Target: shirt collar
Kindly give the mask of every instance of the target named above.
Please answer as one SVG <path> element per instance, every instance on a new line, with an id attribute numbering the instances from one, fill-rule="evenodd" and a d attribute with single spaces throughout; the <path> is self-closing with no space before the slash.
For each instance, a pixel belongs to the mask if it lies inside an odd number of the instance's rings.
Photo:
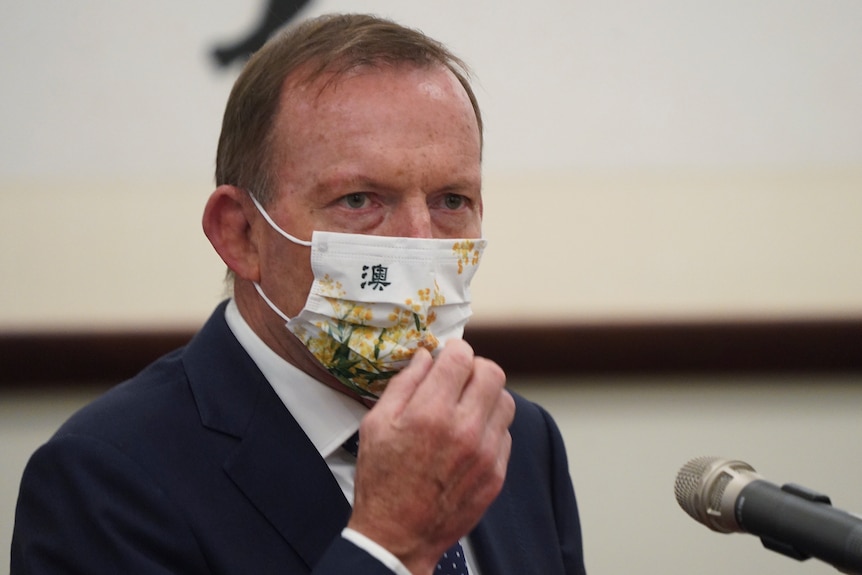
<path id="1" fill-rule="evenodd" d="M 241 315 L 235 302 L 232 298 L 226 307 L 225 316 L 226 322 L 236 338 L 258 367 L 288 410 L 324 458 L 330 455 L 358 430 L 361 419 L 368 411 L 367 407 L 317 380 L 285 360 L 263 342 Z"/>

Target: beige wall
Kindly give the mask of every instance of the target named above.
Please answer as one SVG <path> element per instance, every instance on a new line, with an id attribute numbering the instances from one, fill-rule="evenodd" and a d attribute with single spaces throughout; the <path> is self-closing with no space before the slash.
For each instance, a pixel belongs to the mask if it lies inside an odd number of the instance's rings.
<path id="1" fill-rule="evenodd" d="M 486 122 L 486 234 L 492 242 L 475 287 L 477 320 L 708 317 L 862 315 L 862 112 L 861 5 L 858 1 L 760 0 L 634 2 L 586 0 L 404 3 L 397 0 L 318 0 L 305 11 L 309 15 L 332 10 L 366 10 L 397 18 L 445 41 L 472 64 Z M 200 212 L 211 187 L 214 150 L 224 103 L 238 69 L 216 70 L 207 55 L 215 44 L 240 39 L 256 22 L 258 6 L 236 2 L 177 3 L 164 0 L 136 4 L 89 0 L 69 4 L 37 1 L 0 4 L 0 77 L 4 79 L 0 142 L 0 330 L 67 327 L 198 325 L 221 296 L 221 265 L 200 232 Z M 27 59 L 13 46 L 27 46 Z"/>
<path id="2" fill-rule="evenodd" d="M 559 422 L 569 453 L 571 470 L 581 509 L 588 571 L 593 574 L 630 573 L 696 574 L 703 575 L 783 573 L 789 575 L 831 575 L 837 571 L 820 562 L 798 563 L 763 549 L 755 537 L 740 534 L 720 535 L 691 520 L 676 504 L 672 487 L 679 467 L 696 456 L 711 455 L 735 458 L 748 462 L 769 480 L 779 484 L 795 482 L 830 495 L 835 506 L 853 512 L 862 512 L 862 492 L 858 489 L 862 468 L 858 454 L 859 438 L 862 434 L 862 376 L 848 377 L 794 377 L 714 379 L 630 379 L 516 380 L 510 386 L 546 406 Z M 42 393 L 0 392 L 0 562 L 0 571 L 7 564 L 14 503 L 21 471 L 30 453 L 45 440 L 70 412 L 97 393 L 97 389 L 67 392 L 58 389 Z"/>
<path id="3" fill-rule="evenodd" d="M 486 235 L 491 243 L 474 285 L 476 322 L 563 321 L 688 318 L 731 319 L 755 317 L 862 316 L 862 170 L 814 169 L 779 172 L 697 172 L 534 175 L 505 178 L 486 176 Z M 0 196 L 0 260 L 9 273 L 0 278 L 0 329 L 197 326 L 222 296 L 223 266 L 201 233 L 199 219 L 210 186 L 204 180 L 183 182 L 122 182 L 123 191 L 80 183 L 18 183 L 27 194 Z"/>

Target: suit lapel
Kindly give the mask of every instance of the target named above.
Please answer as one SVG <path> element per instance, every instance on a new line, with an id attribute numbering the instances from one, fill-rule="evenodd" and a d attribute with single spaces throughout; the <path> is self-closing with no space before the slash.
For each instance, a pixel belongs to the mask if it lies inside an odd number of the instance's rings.
<path id="1" fill-rule="evenodd" d="M 262 401 L 248 431 L 235 453 L 225 462 L 225 470 L 248 498 L 292 546 L 310 567 L 315 565 L 333 539 L 339 535 L 350 515 L 350 507 L 325 462 L 276 396 Z"/>
<path id="2" fill-rule="evenodd" d="M 330 543 L 346 525 L 350 512 L 350 507 L 325 462 L 231 332 L 224 319 L 223 303 L 188 346 L 183 359 L 203 426 L 238 437 L 238 446 L 224 463 L 224 469 L 236 485 L 310 567 L 315 565 Z"/>

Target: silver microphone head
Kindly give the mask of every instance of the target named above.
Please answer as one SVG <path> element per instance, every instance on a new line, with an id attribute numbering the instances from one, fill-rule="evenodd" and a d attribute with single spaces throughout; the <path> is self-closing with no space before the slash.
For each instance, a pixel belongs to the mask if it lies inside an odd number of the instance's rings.
<path id="1" fill-rule="evenodd" d="M 703 456 L 691 460 L 680 469 L 676 478 L 674 491 L 678 504 L 695 520 L 718 532 L 729 533 L 743 530 L 735 518 L 734 505 L 741 489 L 753 481 L 761 478 L 749 464 L 736 460 L 731 460 L 715 457 Z"/>

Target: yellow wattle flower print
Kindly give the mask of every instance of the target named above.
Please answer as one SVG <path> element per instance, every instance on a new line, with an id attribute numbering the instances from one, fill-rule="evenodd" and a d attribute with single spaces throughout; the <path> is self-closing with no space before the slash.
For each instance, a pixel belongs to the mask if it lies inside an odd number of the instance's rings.
<path id="1" fill-rule="evenodd" d="M 475 266 L 478 265 L 480 258 L 480 251 L 476 247 L 475 241 L 471 240 L 464 240 L 453 244 L 453 251 L 458 257 L 458 274 L 463 273 L 464 266 L 469 265 Z"/>
<path id="2" fill-rule="evenodd" d="M 434 288 L 420 288 L 415 298 L 407 298 L 402 305 L 363 304 L 339 299 L 338 294 L 344 295 L 341 285 L 326 276 L 322 283 L 326 300 L 332 306 L 334 319 L 318 321 L 312 329 L 297 330 L 296 334 L 326 369 L 344 384 L 364 396 L 379 397 L 389 380 L 401 370 L 420 347 L 433 351 L 439 346 L 439 340 L 427 329 L 437 318 L 434 306 L 443 304 L 445 300 L 435 282 Z M 384 327 L 375 324 L 375 313 L 387 320 Z"/>

